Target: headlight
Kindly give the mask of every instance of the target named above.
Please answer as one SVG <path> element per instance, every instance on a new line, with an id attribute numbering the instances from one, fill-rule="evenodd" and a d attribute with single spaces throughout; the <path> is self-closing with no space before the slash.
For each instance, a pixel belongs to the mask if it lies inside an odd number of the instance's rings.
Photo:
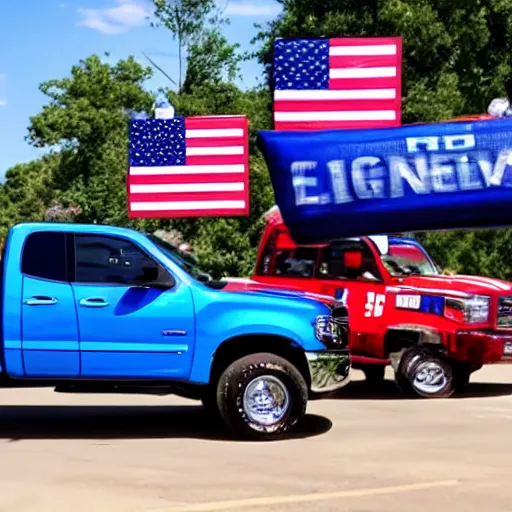
<path id="1" fill-rule="evenodd" d="M 447 298 L 445 316 L 462 321 L 469 324 L 487 323 L 489 319 L 490 309 L 490 297 L 486 296 L 480 296 L 476 295 L 470 297 L 461 299 L 457 298 Z"/>
<path id="2" fill-rule="evenodd" d="M 328 315 L 322 315 L 317 317 L 314 324 L 315 328 L 315 335 L 318 340 L 324 343 L 329 344 L 338 344 L 342 342 L 337 323 L 335 321 L 332 316 Z"/>

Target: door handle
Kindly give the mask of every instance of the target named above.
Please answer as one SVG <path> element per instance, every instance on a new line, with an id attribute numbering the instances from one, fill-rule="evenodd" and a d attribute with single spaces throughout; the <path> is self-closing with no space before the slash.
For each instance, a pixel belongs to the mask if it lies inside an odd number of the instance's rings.
<path id="1" fill-rule="evenodd" d="M 27 299 L 24 299 L 24 304 L 32 306 L 33 305 L 54 305 L 58 303 L 58 300 L 55 298 L 47 296 L 34 296 Z"/>
<path id="2" fill-rule="evenodd" d="M 109 306 L 109 303 L 104 299 L 100 297 L 90 297 L 82 299 L 79 302 L 80 306 L 89 307 L 105 307 Z"/>

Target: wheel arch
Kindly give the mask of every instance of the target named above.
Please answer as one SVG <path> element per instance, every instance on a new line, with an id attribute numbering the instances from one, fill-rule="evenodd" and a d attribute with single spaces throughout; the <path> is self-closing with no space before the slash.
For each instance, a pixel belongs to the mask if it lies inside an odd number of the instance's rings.
<path id="1" fill-rule="evenodd" d="M 295 366 L 304 378 L 308 387 L 311 385 L 311 377 L 307 360 L 303 349 L 293 340 L 280 335 L 262 334 L 244 334 L 229 338 L 222 342 L 213 354 L 210 369 L 209 382 L 216 382 L 224 370 L 234 361 L 250 354 L 266 352 L 274 354 L 287 360 Z"/>
<path id="2" fill-rule="evenodd" d="M 416 324 L 397 324 L 389 327 L 384 338 L 384 343 L 385 353 L 388 357 L 391 354 L 399 352 L 403 349 L 415 345 L 430 346 L 435 345 L 439 346 L 443 344 L 443 339 L 441 333 L 437 329 L 427 326 Z"/>

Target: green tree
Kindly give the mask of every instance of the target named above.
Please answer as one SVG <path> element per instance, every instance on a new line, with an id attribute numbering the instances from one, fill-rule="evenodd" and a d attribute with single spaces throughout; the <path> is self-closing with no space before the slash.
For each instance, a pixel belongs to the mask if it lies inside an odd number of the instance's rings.
<path id="1" fill-rule="evenodd" d="M 128 123 L 130 111 L 151 111 L 154 97 L 143 88 L 144 81 L 151 76 L 151 69 L 143 67 L 132 58 L 121 60 L 113 66 L 103 62 L 96 55 L 92 55 L 72 68 L 70 77 L 53 80 L 41 84 L 40 89 L 50 99 L 41 112 L 30 119 L 29 139 L 36 147 L 61 147 L 61 156 L 59 164 L 54 170 L 51 179 L 55 194 L 64 205 L 77 204 L 81 212 L 77 215 L 77 221 L 86 222 L 113 223 L 127 226 L 126 183 L 128 152 Z"/>
<path id="2" fill-rule="evenodd" d="M 9 228 L 14 224 L 21 222 L 43 221 L 48 206 L 55 196 L 52 186 L 52 175 L 59 167 L 62 157 L 58 154 L 51 154 L 27 163 L 15 165 L 6 172 L 4 183 L 0 186 L 0 239 L 4 239 Z"/>
<path id="3" fill-rule="evenodd" d="M 187 64 L 186 76 L 181 91 L 185 93 L 190 93 L 195 86 L 207 84 L 212 84 L 231 83 L 236 79 L 240 77 L 239 72 L 239 64 L 245 57 L 238 52 L 240 45 L 236 44 L 229 44 L 218 28 L 211 28 L 203 32 L 196 41 L 189 46 Z"/>
<path id="4" fill-rule="evenodd" d="M 178 88 L 181 89 L 183 82 L 183 62 L 184 52 L 190 45 L 194 45 L 199 37 L 203 34 L 206 25 L 208 21 L 214 22 L 219 20 L 217 13 L 216 4 L 215 0 L 152 0 L 155 8 L 154 13 L 157 22 L 152 22 L 153 26 L 163 26 L 171 32 L 173 39 L 177 41 L 178 47 L 178 65 L 179 69 Z"/>
<path id="5" fill-rule="evenodd" d="M 507 280 L 512 280 L 512 263 L 508 256 L 512 248 L 512 229 L 499 228 L 499 229 L 470 230 L 420 233 L 416 236 L 424 245 L 431 255 L 442 268 L 461 274 L 478 275 L 501 278 Z"/>

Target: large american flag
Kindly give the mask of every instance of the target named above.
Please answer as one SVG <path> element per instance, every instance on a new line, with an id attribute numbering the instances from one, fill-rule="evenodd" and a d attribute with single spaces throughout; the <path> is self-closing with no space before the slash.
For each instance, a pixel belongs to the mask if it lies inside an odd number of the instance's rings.
<path id="1" fill-rule="evenodd" d="M 200 116 L 184 118 L 132 120 L 130 125 L 129 150 L 128 203 L 129 217 L 152 217 L 157 218 L 172 217 L 223 216 L 248 215 L 249 208 L 248 122 L 246 116 Z"/>
<path id="2" fill-rule="evenodd" d="M 307 130 L 365 128 L 399 126 L 401 122 L 401 81 L 402 39 L 398 37 L 385 38 L 280 39 L 276 40 L 274 47 L 274 125 L 276 130 Z"/>

